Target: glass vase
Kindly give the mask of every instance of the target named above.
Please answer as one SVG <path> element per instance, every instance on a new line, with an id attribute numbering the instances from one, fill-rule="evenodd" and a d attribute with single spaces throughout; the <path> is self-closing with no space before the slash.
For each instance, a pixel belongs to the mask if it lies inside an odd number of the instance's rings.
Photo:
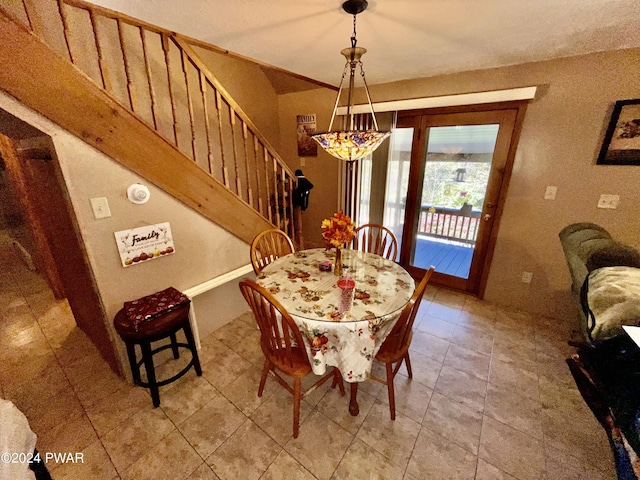
<path id="1" fill-rule="evenodd" d="M 340 247 L 336 247 L 335 263 L 334 268 L 334 275 L 339 276 L 343 275 L 342 274 L 342 258 L 341 249 Z"/>

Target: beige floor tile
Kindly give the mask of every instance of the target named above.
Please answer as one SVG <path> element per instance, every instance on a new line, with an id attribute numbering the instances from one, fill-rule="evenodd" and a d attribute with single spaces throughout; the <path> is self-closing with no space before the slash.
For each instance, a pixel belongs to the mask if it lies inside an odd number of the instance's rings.
<path id="1" fill-rule="evenodd" d="M 297 439 L 291 438 L 284 447 L 289 454 L 320 480 L 328 480 L 354 438 L 352 434 L 345 430 L 332 420 L 315 410 L 305 419 Z M 319 449 L 323 451 L 322 456 L 318 454 Z"/>
<path id="2" fill-rule="evenodd" d="M 494 339 L 493 334 L 486 332 L 481 332 L 458 324 L 451 338 L 451 343 L 473 350 L 477 352 L 490 355 L 492 353 L 493 341 Z"/>
<path id="3" fill-rule="evenodd" d="M 83 414 L 80 416 L 69 419 L 60 417 L 58 425 L 41 435 L 38 435 L 38 449 L 47 452 L 78 452 L 82 450 L 98 438 L 87 416 Z"/>
<path id="4" fill-rule="evenodd" d="M 586 475 L 583 463 L 579 459 L 553 448 L 545 448 L 546 456 L 546 473 L 545 480 L 581 480 L 594 477 Z"/>
<path id="5" fill-rule="evenodd" d="M 355 438 L 347 450 L 336 470 L 332 478 L 334 480 L 355 480 L 360 479 L 365 480 L 401 480 L 405 471 L 392 462 L 386 457 L 368 445 L 357 438 Z"/>
<path id="6" fill-rule="evenodd" d="M 478 457 L 520 480 L 543 480 L 545 471 L 545 456 L 543 443 L 531 437 L 489 417 L 484 416 Z M 523 461 L 523 452 L 526 452 L 526 461 Z"/>
<path id="7" fill-rule="evenodd" d="M 252 364 L 224 345 L 225 350 L 218 350 L 211 360 L 202 365 L 203 376 L 215 387 L 220 390 L 238 378 L 243 373 L 250 368 Z"/>
<path id="8" fill-rule="evenodd" d="M 477 455 L 482 425 L 482 414 L 447 397 L 441 394 L 434 392 L 423 420 L 422 425 L 427 428 L 463 448 L 472 454 Z"/>
<path id="9" fill-rule="evenodd" d="M 434 390 L 443 394 L 479 412 L 483 412 L 487 387 L 487 382 L 471 374 L 458 370 L 444 364 Z"/>
<path id="10" fill-rule="evenodd" d="M 202 459 L 200 457 L 179 432 L 174 430 L 123 472 L 120 477 L 124 480 L 155 480 L 161 478 L 176 480 L 181 480 L 186 478 L 198 468 Z"/>
<path id="11" fill-rule="evenodd" d="M 269 467 L 266 472 L 262 475 L 261 480 L 315 480 L 316 478 L 304 467 L 289 454 L 286 451 L 282 450 L 274 461 Z"/>
<path id="12" fill-rule="evenodd" d="M 542 406 L 540 402 L 523 396 L 511 390 L 490 384 L 489 383 L 488 387 L 484 413 L 492 418 L 512 427 L 521 432 L 529 435 L 540 440 L 543 438 L 542 421 Z"/>
<path id="13" fill-rule="evenodd" d="M 227 440 L 208 457 L 206 461 L 220 478 L 241 478 L 246 480 L 257 479 L 262 475 L 276 458 L 283 448 L 251 421 L 249 419 L 243 424 Z"/>
<path id="14" fill-rule="evenodd" d="M 39 435 L 44 434 L 62 422 L 77 418 L 85 414 L 80 403 L 71 388 L 61 390 L 58 394 L 51 397 L 42 396 L 33 398 L 38 398 L 37 408 L 31 408 L 24 411 L 34 432 Z"/>
<path id="15" fill-rule="evenodd" d="M 462 307 L 462 313 L 466 312 L 477 316 L 486 318 L 486 319 L 495 321 L 497 315 L 498 307 L 497 305 L 484 301 L 472 296 L 465 296 L 464 304 Z"/>
<path id="16" fill-rule="evenodd" d="M 495 316 L 495 312 L 493 313 L 493 317 L 489 318 L 481 314 L 475 312 L 463 310 L 458 317 L 457 324 L 472 330 L 491 335 L 494 331 L 496 322 L 494 318 Z"/>
<path id="17" fill-rule="evenodd" d="M 265 385 L 262 397 L 258 397 L 259 384 L 262 372 L 262 370 L 253 365 L 224 388 L 224 396 L 246 415 L 251 415 L 262 403 L 267 398 L 277 389 L 281 388 L 273 377 L 269 376 Z"/>
<path id="18" fill-rule="evenodd" d="M 534 400 L 540 400 L 539 389 L 538 374 L 514 365 L 494 359 L 491 364 L 489 378 L 489 382 L 500 387 L 512 390 Z"/>
<path id="19" fill-rule="evenodd" d="M 183 422 L 220 393 L 202 376 L 190 375 L 186 375 L 175 382 L 168 385 L 169 389 L 165 391 L 161 391 L 161 402 L 160 407 L 176 426 Z"/>
<path id="20" fill-rule="evenodd" d="M 110 480 L 119 479 L 115 468 L 102 444 L 99 440 L 95 440 L 81 451 L 82 455 L 82 462 L 73 463 L 69 462 L 57 464 L 48 462 L 47 467 L 52 476 L 56 480 L 76 480 L 80 479 L 103 480 Z"/>
<path id="21" fill-rule="evenodd" d="M 204 462 L 191 474 L 187 478 L 187 480 L 221 480 L 213 471 L 209 465 Z"/>
<path id="22" fill-rule="evenodd" d="M 259 339 L 259 331 L 255 323 L 251 326 L 242 319 L 240 318 L 236 318 L 221 328 L 212 333 L 213 336 L 229 348 L 234 349 L 239 344 L 255 340 L 255 334 L 258 334 Z"/>
<path id="23" fill-rule="evenodd" d="M 75 384 L 73 388 L 81 403 L 84 407 L 88 407 L 97 403 L 114 392 L 129 385 L 120 377 L 111 371 L 108 371 L 97 378 L 93 375 Z"/>
<path id="24" fill-rule="evenodd" d="M 501 338 L 496 335 L 493 348 L 493 359 L 506 363 L 512 364 L 518 367 L 526 369 L 537 373 L 538 369 L 537 362 L 537 353 L 534 342 L 529 343 L 514 341 L 511 338 L 507 339 Z"/>
<path id="25" fill-rule="evenodd" d="M 593 415 L 586 415 L 582 413 L 573 413 L 563 409 L 550 409 L 544 408 L 542 414 L 543 429 L 545 442 L 548 448 L 552 447 L 578 458 L 585 463 L 596 465 L 604 458 L 611 458 L 611 452 L 606 434 Z"/>
<path id="26" fill-rule="evenodd" d="M 115 427 L 130 418 L 143 409 L 149 409 L 152 403 L 148 390 L 141 387 L 126 386 L 111 393 L 98 402 L 85 408 L 85 410 L 94 428 L 99 436 L 103 436 Z"/>
<path id="27" fill-rule="evenodd" d="M 453 443 L 427 428 L 423 427 L 420 431 L 410 460 L 407 467 L 407 474 L 417 479 L 462 480 L 473 480 L 476 468 L 477 457 L 466 450 Z"/>
<path id="28" fill-rule="evenodd" d="M 416 330 L 421 331 L 446 340 L 450 339 L 456 327 L 456 324 L 451 322 L 427 315 L 420 323 Z"/>
<path id="29" fill-rule="evenodd" d="M 254 365 L 260 368 L 264 361 L 264 355 L 260 346 L 260 334 L 258 330 L 251 330 L 243 340 L 232 347 L 232 350 L 239 354 L 240 356 Z"/>
<path id="30" fill-rule="evenodd" d="M 413 380 L 423 385 L 432 389 L 435 385 L 443 365 L 442 360 L 436 360 L 430 357 L 414 351 L 410 351 L 410 359 L 412 368 Z M 406 374 L 406 365 L 401 368 L 402 374 Z"/>
<path id="31" fill-rule="evenodd" d="M 425 332 L 418 331 L 414 331 L 412 342 L 410 347 L 410 351 L 414 351 L 440 362 L 444 360 L 447 351 L 449 347 L 450 341 L 436 337 Z"/>
<path id="32" fill-rule="evenodd" d="M 444 288 L 438 288 L 435 294 L 432 299 L 432 302 L 453 307 L 454 308 L 460 309 L 464 306 L 467 296 L 461 292 L 456 291 Z"/>
<path id="33" fill-rule="evenodd" d="M 402 374 L 398 373 L 395 377 L 394 382 L 394 391 L 396 412 L 405 415 L 418 422 L 421 422 L 429 403 L 433 389 L 425 386 L 420 383 L 413 380 Z M 384 390 L 377 398 L 381 403 L 389 404 L 389 400 L 387 387 L 385 386 Z"/>
<path id="34" fill-rule="evenodd" d="M 201 457 L 205 458 L 209 455 L 233 434 L 238 427 L 246 421 L 246 417 L 234 405 L 221 395 L 218 395 L 211 400 L 185 421 L 177 427 L 180 431 Z"/>
<path id="35" fill-rule="evenodd" d="M 357 399 L 359 407 L 359 415 L 355 416 L 351 415 L 348 410 L 350 397 L 348 385 L 346 388 L 346 393 L 344 397 L 328 392 L 316 406 L 320 412 L 337 423 L 343 428 L 355 435 L 365 419 L 376 400 L 376 398 L 366 393 L 359 389 Z"/>
<path id="36" fill-rule="evenodd" d="M 484 380 L 488 379 L 490 361 L 492 356 L 472 350 L 456 344 L 451 343 L 444 360 L 444 364 L 473 375 Z"/>
<path id="37" fill-rule="evenodd" d="M 397 412 L 395 421 L 390 421 L 388 406 L 378 400 L 372 407 L 356 436 L 359 439 L 389 459 L 400 468 L 405 468 L 407 464 L 420 429 L 419 423 Z"/>
<path id="38" fill-rule="evenodd" d="M 460 306 L 454 305 L 448 305 L 434 301 L 427 307 L 427 315 L 432 318 L 437 318 L 454 324 L 457 323 L 459 316 L 461 311 Z"/>
<path id="39" fill-rule="evenodd" d="M 34 361 L 22 368 L 15 370 L 10 378 L 6 378 L 4 382 L 4 389 L 8 397 L 26 413 L 34 410 L 41 412 L 42 405 L 46 400 L 59 394 L 61 390 L 68 390 L 70 385 L 62 369 L 52 355 Z"/>
<path id="40" fill-rule="evenodd" d="M 512 476 L 506 473 L 494 466 L 488 463 L 481 459 L 478 459 L 478 463 L 476 473 L 475 480 L 518 480 Z"/>
<path id="41" fill-rule="evenodd" d="M 279 444 L 283 446 L 292 438 L 293 432 L 293 396 L 283 388 L 277 388 L 274 393 L 267 398 L 261 404 L 250 416 L 251 420 L 262 429 Z M 300 433 L 304 428 L 304 421 L 310 413 L 313 408 L 307 403 L 302 400 L 300 414 Z"/>
<path id="42" fill-rule="evenodd" d="M 102 442 L 118 472 L 122 473 L 126 468 L 150 450 L 175 428 L 166 415 L 159 409 L 143 409 L 117 427 L 113 429 L 101 438 Z"/>

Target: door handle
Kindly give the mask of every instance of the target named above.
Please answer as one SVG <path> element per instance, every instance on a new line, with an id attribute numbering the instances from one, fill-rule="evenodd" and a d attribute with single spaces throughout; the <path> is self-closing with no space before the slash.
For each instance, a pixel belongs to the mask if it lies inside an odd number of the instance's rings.
<path id="1" fill-rule="evenodd" d="M 487 214 L 489 213 L 485 214 L 484 215 L 483 217 L 484 221 L 488 221 L 491 217 L 491 214 Z"/>

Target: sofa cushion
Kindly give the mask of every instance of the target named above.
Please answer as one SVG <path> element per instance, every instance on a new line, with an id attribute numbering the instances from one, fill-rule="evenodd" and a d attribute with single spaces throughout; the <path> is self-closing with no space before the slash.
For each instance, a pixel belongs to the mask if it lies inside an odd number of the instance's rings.
<path id="1" fill-rule="evenodd" d="M 612 266 L 597 269 L 591 272 L 587 278 L 588 288 L 586 300 L 588 308 L 593 315 L 592 319 L 595 323 L 591 331 L 592 340 L 599 340 L 625 334 L 622 325 L 640 325 L 640 268 L 621 266 Z"/>
<path id="2" fill-rule="evenodd" d="M 640 252 L 629 246 L 616 241 L 613 241 L 593 252 L 589 257 L 586 263 L 586 267 L 590 272 L 599 268 L 615 266 L 627 266 L 640 268 Z"/>

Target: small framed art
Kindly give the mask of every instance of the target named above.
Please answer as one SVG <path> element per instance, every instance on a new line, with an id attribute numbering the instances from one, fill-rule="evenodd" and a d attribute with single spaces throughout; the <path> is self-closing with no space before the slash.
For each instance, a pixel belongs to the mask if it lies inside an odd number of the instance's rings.
<path id="1" fill-rule="evenodd" d="M 597 165 L 635 165 L 640 166 L 640 99 L 616 101 L 600 153 L 597 160 Z"/>

